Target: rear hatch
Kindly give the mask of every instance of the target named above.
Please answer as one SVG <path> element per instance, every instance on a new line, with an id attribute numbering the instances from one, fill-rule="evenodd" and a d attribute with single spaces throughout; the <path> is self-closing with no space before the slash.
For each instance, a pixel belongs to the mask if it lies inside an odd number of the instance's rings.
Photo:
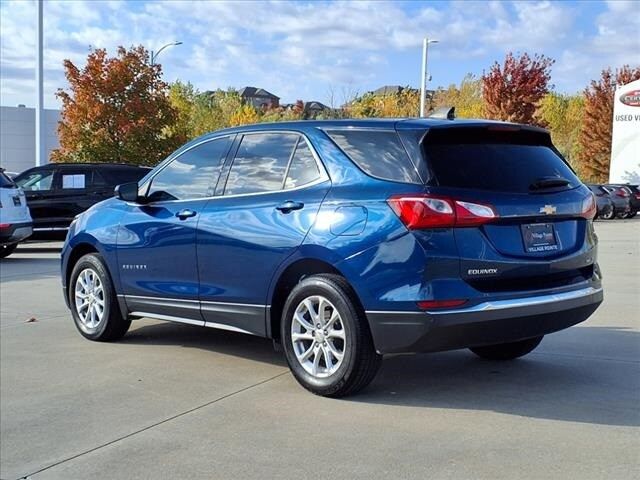
<path id="1" fill-rule="evenodd" d="M 452 230 L 460 257 L 460 273 L 462 278 L 478 290 L 486 292 L 532 290 L 561 287 L 589 279 L 593 274 L 595 240 L 590 220 L 595 214 L 595 201 L 591 192 L 583 185 L 553 146 L 548 133 L 542 129 L 501 124 L 487 124 L 482 126 L 434 127 L 422 139 L 422 148 L 428 173 L 426 194 L 449 199 L 459 218 L 469 216 L 468 221 L 460 221 Z"/>

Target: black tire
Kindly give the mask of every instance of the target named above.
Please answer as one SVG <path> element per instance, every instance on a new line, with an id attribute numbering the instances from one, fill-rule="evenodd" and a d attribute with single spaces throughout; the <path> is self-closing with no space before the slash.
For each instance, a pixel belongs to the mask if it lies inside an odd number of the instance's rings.
<path id="1" fill-rule="evenodd" d="M 336 398 L 354 394 L 368 385 L 374 378 L 381 364 L 382 356 L 376 353 L 366 317 L 352 288 L 341 276 L 329 274 L 321 274 L 306 278 L 293 288 L 284 306 L 281 327 L 282 344 L 288 364 L 296 380 L 306 389 L 317 395 Z M 292 326 L 294 313 L 302 304 L 304 299 L 320 296 L 329 301 L 331 309 L 337 311 L 340 319 L 336 322 L 343 330 L 344 340 L 325 338 L 323 345 L 329 343 L 336 349 L 336 341 L 343 346 L 342 360 L 338 360 L 336 370 L 323 378 L 306 370 L 298 359 L 292 339 Z M 317 345 L 317 349 L 322 349 L 319 343 L 314 342 L 322 332 L 314 333 L 314 341 L 310 341 L 310 349 Z M 320 350 L 315 350 L 315 356 L 320 354 Z M 327 365 L 323 359 L 325 370 Z"/>
<path id="2" fill-rule="evenodd" d="M 0 246 L 0 258 L 5 258 L 12 254 L 16 249 L 18 245 L 17 243 L 13 244 Z"/>
<path id="3" fill-rule="evenodd" d="M 629 212 L 620 212 L 622 213 L 619 213 L 615 216 L 619 219 L 624 219 L 629 218 Z"/>
<path id="4" fill-rule="evenodd" d="M 626 218 L 634 218 L 637 214 L 639 212 L 635 211 L 632 211 L 634 212 L 630 212 Z"/>
<path id="5" fill-rule="evenodd" d="M 605 220 L 610 220 L 614 218 L 615 217 L 615 213 L 614 209 L 610 209 L 610 210 L 603 211 L 602 215 L 599 217 Z"/>
<path id="6" fill-rule="evenodd" d="M 543 338 L 542 336 L 531 338 L 516 342 L 501 344 L 478 347 L 470 348 L 471 351 L 480 357 L 488 360 L 501 361 L 512 360 L 523 356 L 531 352 L 539 345 Z"/>
<path id="7" fill-rule="evenodd" d="M 75 265 L 71 274 L 68 287 L 69 303 L 76 328 L 85 338 L 95 341 L 101 341 L 105 342 L 119 340 L 124 336 L 130 327 L 131 321 L 122 317 L 117 301 L 116 294 L 108 271 L 101 256 L 95 252 L 81 257 Z M 76 305 L 76 287 L 80 274 L 86 270 L 90 270 L 97 276 L 102 288 L 103 313 L 101 318 L 95 326 L 89 326 L 83 321 Z"/>

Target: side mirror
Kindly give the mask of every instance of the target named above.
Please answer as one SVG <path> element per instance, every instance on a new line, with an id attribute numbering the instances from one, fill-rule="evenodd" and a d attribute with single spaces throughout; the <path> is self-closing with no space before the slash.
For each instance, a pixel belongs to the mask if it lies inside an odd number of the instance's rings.
<path id="1" fill-rule="evenodd" d="M 139 187 L 137 182 L 129 182 L 131 183 L 120 184 L 115 187 L 115 196 L 120 199 L 124 201 L 130 202 L 134 202 L 138 201 L 138 195 Z"/>

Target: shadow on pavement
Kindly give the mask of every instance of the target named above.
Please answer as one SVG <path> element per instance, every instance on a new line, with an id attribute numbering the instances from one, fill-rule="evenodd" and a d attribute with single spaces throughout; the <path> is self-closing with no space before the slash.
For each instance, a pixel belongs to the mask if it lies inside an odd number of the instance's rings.
<path id="1" fill-rule="evenodd" d="M 344 400 L 349 401 L 400 406 L 481 410 L 535 418 L 607 425 L 640 426 L 640 360 L 640 333 L 632 330 L 601 327 L 580 327 L 569 330 L 562 340 L 546 339 L 538 350 L 526 357 L 512 362 L 491 362 L 480 359 L 466 350 L 433 354 L 388 356 L 372 385 L 360 394 Z M 143 345 L 177 345 L 231 355 L 280 366 L 286 366 L 283 355 L 274 351 L 270 340 L 231 332 L 166 323 L 145 326 L 131 330 L 121 342 Z"/>
<path id="2" fill-rule="evenodd" d="M 244 334 L 209 328 L 184 325 L 169 322 L 143 326 L 136 328 L 136 321 L 133 321 L 130 332 L 119 342 L 140 345 L 179 345 L 186 348 L 199 348 L 205 350 L 249 359 L 278 366 L 286 367 L 286 363 L 282 354 L 274 351 L 272 341 L 264 338 Z"/>

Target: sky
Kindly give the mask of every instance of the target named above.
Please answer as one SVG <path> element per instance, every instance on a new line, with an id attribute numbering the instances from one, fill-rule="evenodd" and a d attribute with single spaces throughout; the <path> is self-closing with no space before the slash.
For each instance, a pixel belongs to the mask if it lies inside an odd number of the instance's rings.
<path id="1" fill-rule="evenodd" d="M 387 85 L 419 85 L 422 40 L 425 36 L 440 41 L 429 48 L 430 88 L 458 83 L 467 72 L 479 76 L 509 51 L 546 54 L 557 61 L 552 69 L 552 82 L 560 93 L 578 93 L 605 68 L 640 64 L 640 19 L 637 2 L 621 0 L 603 1 L 409 1 L 313 1 L 309 2 L 177 1 L 59 1 L 49 0 L 44 3 L 45 108 L 60 108 L 54 92 L 66 86 L 62 61 L 67 58 L 82 67 L 91 48 L 106 48 L 111 55 L 119 45 L 143 45 L 151 51 L 169 42 L 180 41 L 184 44 L 166 49 L 158 56 L 166 81 L 189 81 L 201 90 L 249 86 L 262 87 L 289 103 L 298 99 L 317 100 L 336 106 L 351 96 Z M 36 3 L 32 0 L 0 1 L 0 104 L 5 105 L 35 105 L 35 81 Z"/>

